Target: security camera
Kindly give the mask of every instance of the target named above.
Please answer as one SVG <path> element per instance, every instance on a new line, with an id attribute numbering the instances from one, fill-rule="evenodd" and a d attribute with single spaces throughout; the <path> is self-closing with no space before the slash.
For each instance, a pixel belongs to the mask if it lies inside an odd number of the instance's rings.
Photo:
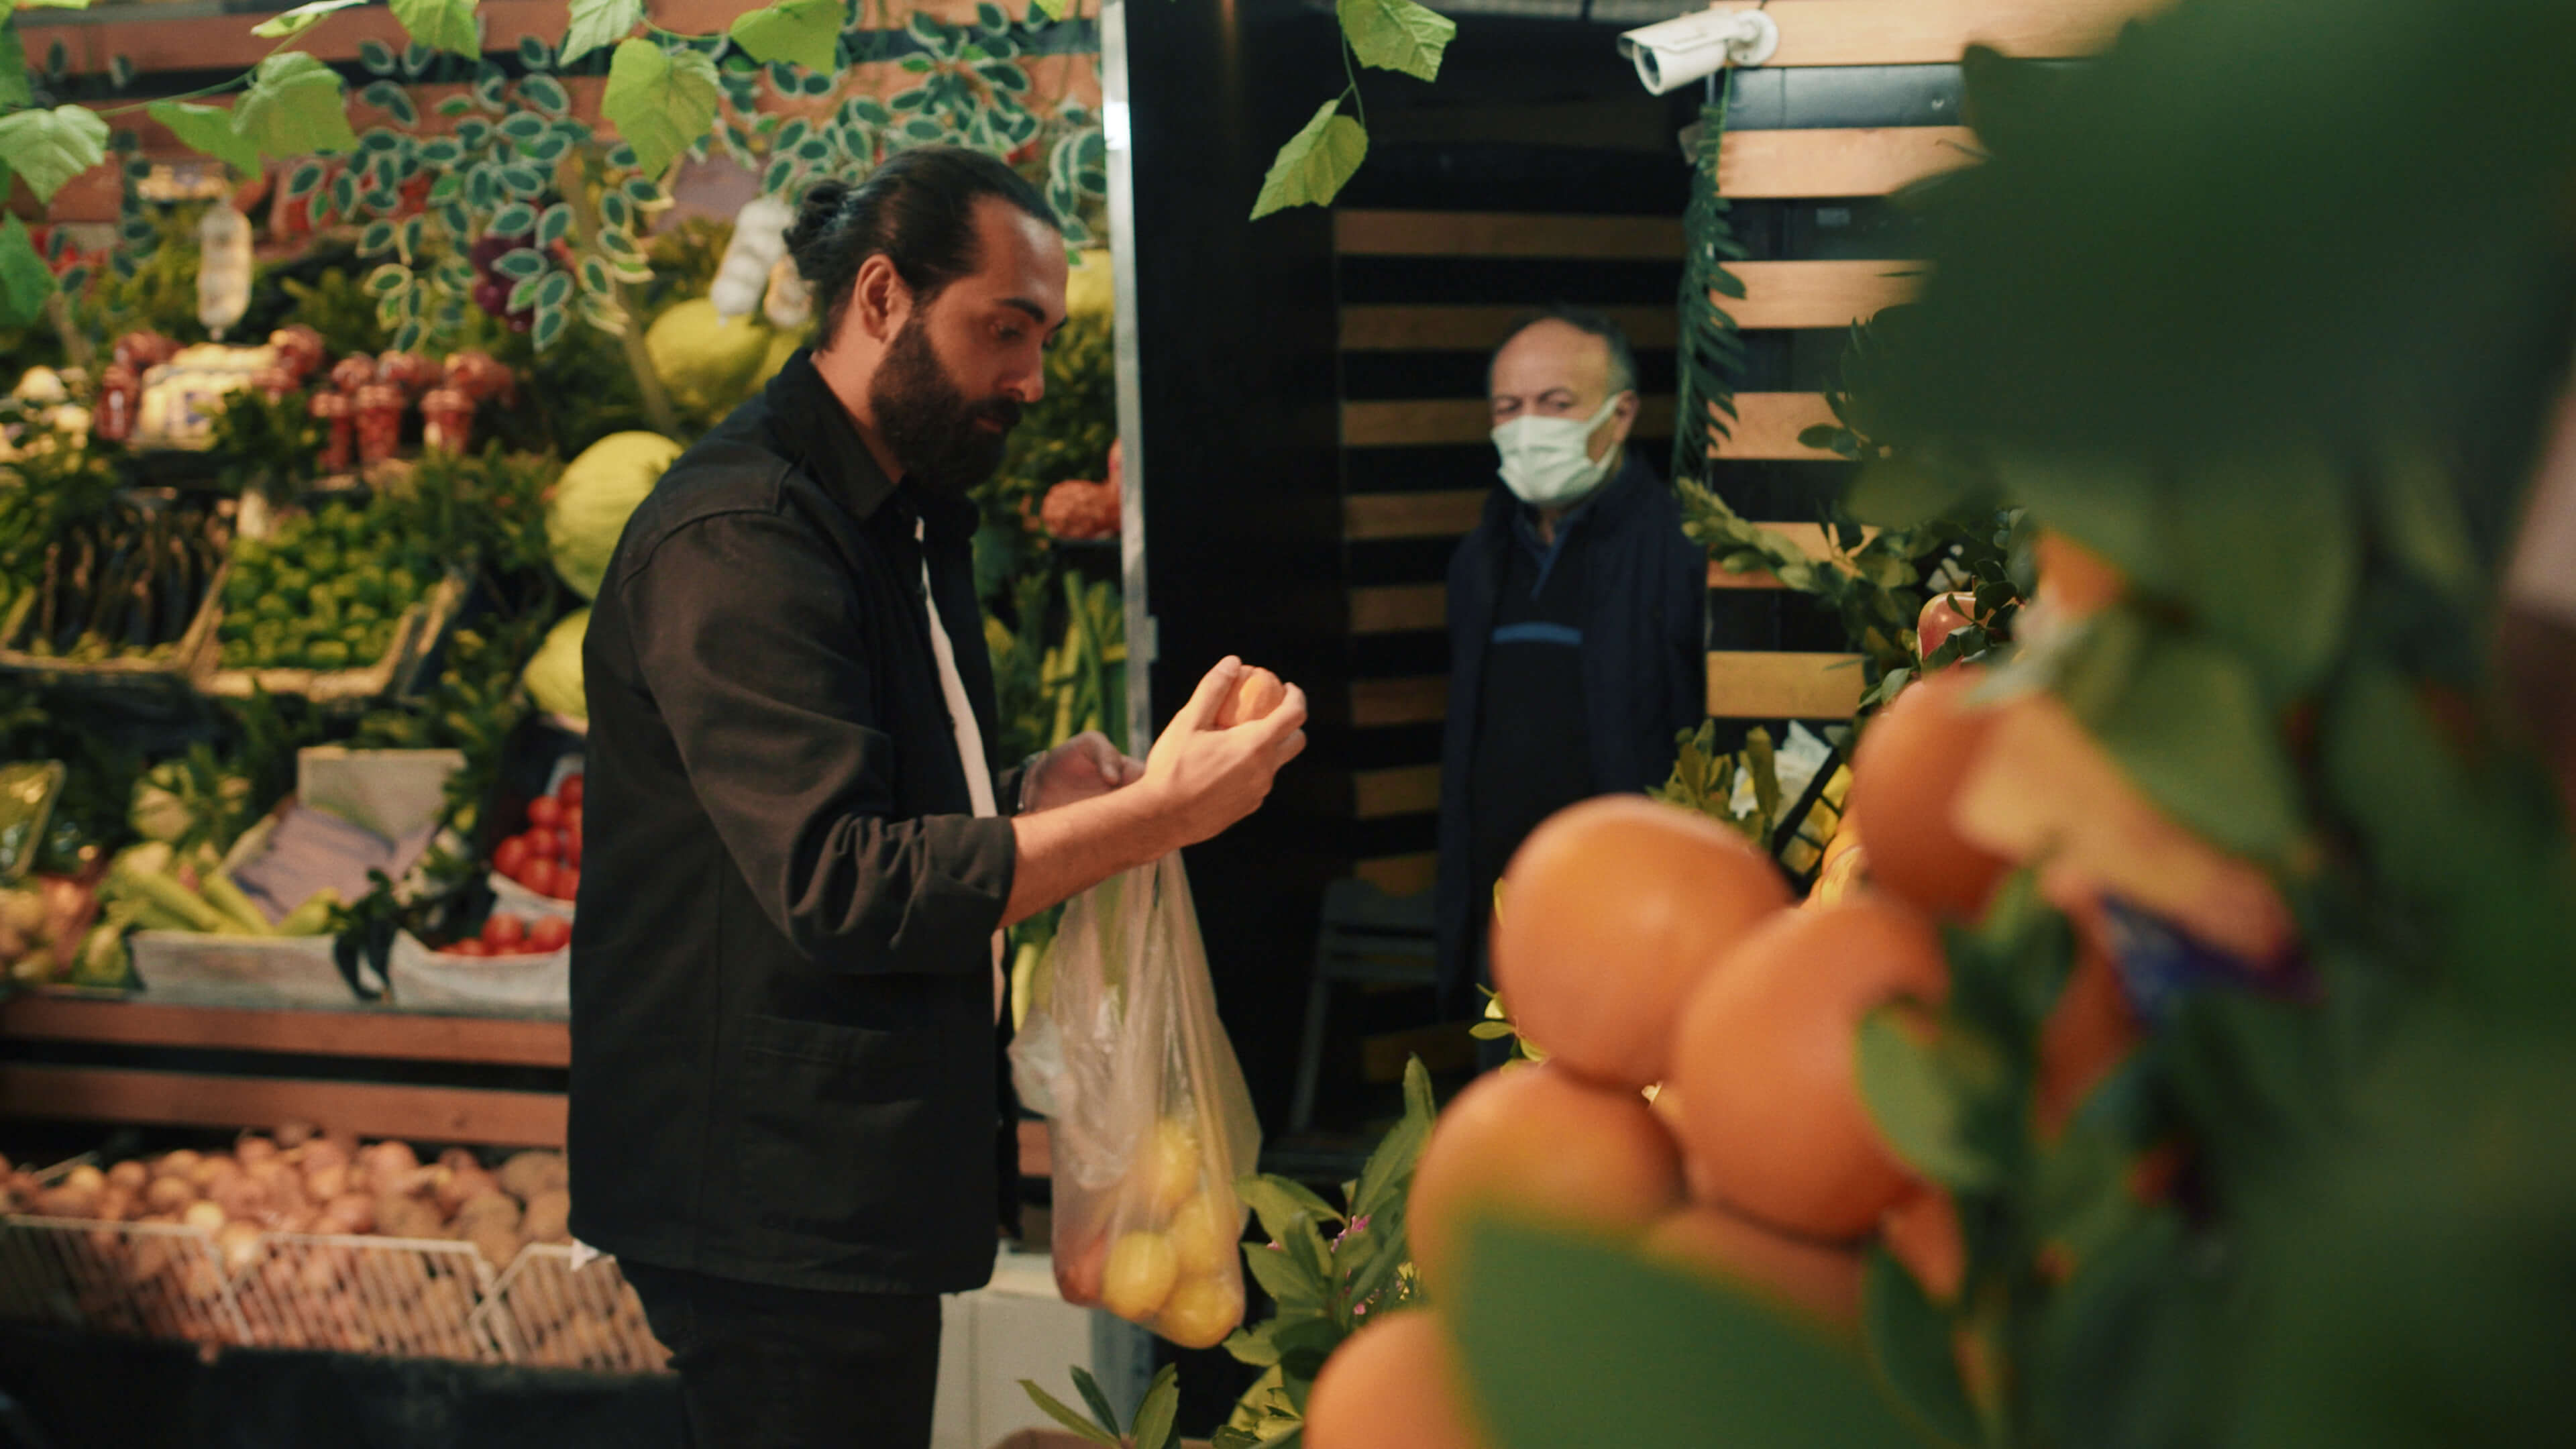
<path id="1" fill-rule="evenodd" d="M 1709 9 L 1627 32 L 1619 38 L 1619 53 L 1633 61 L 1642 85 L 1652 94 L 1661 95 L 1704 78 L 1727 66 L 1754 66 L 1768 60 L 1778 47 L 1779 30 L 1770 16 L 1759 10 Z"/>

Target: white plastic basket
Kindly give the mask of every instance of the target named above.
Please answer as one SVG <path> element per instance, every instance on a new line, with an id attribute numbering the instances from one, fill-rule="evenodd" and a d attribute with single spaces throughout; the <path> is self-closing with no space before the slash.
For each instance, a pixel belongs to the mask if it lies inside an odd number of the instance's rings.
<path id="1" fill-rule="evenodd" d="M 334 961 L 332 937 L 247 937 L 176 931 L 140 931 L 129 939 L 133 968 L 145 992 L 155 1001 L 232 1005 L 355 1006 L 359 1001 Z"/>
<path id="2" fill-rule="evenodd" d="M 274 1233 L 261 1237 L 256 1253 L 234 1283 L 246 1343 L 255 1347 L 311 1349 L 374 1355 L 435 1358 L 486 1363 L 503 1361 L 499 1346 L 481 1329 L 478 1312 L 495 1274 L 472 1244 L 445 1240 Z"/>
<path id="3" fill-rule="evenodd" d="M 0 1317 L 110 1334 L 221 1345 L 247 1342 L 243 1320 L 213 1234 L 177 1225 L 98 1222 L 30 1217 L 0 1219 Z"/>
<path id="4" fill-rule="evenodd" d="M 610 1257 L 596 1257 L 575 1269 L 573 1247 L 555 1244 L 532 1244 L 523 1249 L 497 1283 L 483 1313 L 489 1335 L 500 1342 L 509 1361 L 523 1365 L 630 1374 L 668 1372 L 668 1351 L 652 1336 L 640 1300 Z"/>
<path id="5" fill-rule="evenodd" d="M 569 947 L 548 953 L 487 957 L 463 956 L 436 952 L 407 932 L 397 935 L 387 964 L 393 1002 L 402 1009 L 491 1014 L 559 1019 L 569 1017 Z"/>

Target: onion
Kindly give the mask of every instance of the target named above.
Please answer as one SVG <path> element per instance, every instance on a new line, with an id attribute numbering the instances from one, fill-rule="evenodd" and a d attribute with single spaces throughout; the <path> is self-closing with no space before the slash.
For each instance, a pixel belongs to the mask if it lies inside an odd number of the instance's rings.
<path id="1" fill-rule="evenodd" d="M 491 1175 L 477 1166 L 461 1171 L 453 1171 L 435 1184 L 434 1194 L 442 1210 L 453 1215 L 465 1202 L 490 1194 L 500 1194 L 499 1185 Z"/>
<path id="2" fill-rule="evenodd" d="M 263 1233 L 255 1223 L 233 1222 L 225 1225 L 217 1233 L 217 1241 L 227 1272 L 238 1273 L 244 1271 L 258 1256 Z"/>
<path id="3" fill-rule="evenodd" d="M 352 1160 L 348 1149 L 341 1143 L 328 1138 L 320 1138 L 306 1143 L 301 1149 L 300 1165 L 307 1174 L 331 1167 L 346 1167 Z"/>
<path id="4" fill-rule="evenodd" d="M 202 1231 L 215 1232 L 227 1227 L 228 1215 L 224 1207 L 214 1202 L 198 1202 L 188 1207 L 180 1219 L 185 1226 Z"/>
<path id="5" fill-rule="evenodd" d="M 322 1232 L 353 1235 L 371 1233 L 376 1225 L 376 1207 L 373 1199 L 363 1192 L 350 1192 L 333 1197 L 323 1208 L 317 1229 Z"/>
<path id="6" fill-rule="evenodd" d="M 210 1191 L 215 1185 L 238 1178 L 243 1170 L 241 1164 L 232 1157 L 217 1155 L 203 1158 L 196 1163 L 190 1174 L 191 1179 L 202 1189 Z"/>
<path id="7" fill-rule="evenodd" d="M 277 1157 L 279 1149 L 277 1143 L 267 1137 L 246 1133 L 237 1141 L 233 1155 L 246 1166 Z"/>
<path id="8" fill-rule="evenodd" d="M 112 1186 L 100 1195 L 94 1212 L 99 1219 L 112 1222 L 120 1222 L 132 1216 L 137 1203 L 137 1195 L 132 1190 L 119 1186 Z"/>
<path id="9" fill-rule="evenodd" d="M 151 1172 L 141 1160 L 129 1159 L 114 1165 L 106 1174 L 106 1181 L 111 1186 L 123 1188 L 131 1192 L 142 1190 L 151 1179 Z"/>
<path id="10" fill-rule="evenodd" d="M 319 1129 L 309 1122 L 291 1121 L 282 1124 L 276 1129 L 275 1140 L 280 1147 L 291 1149 L 303 1146 L 319 1135 Z"/>
<path id="11" fill-rule="evenodd" d="M 177 1213 L 196 1200 L 199 1195 L 194 1184 L 183 1177 L 166 1175 L 153 1179 L 145 1189 L 144 1198 L 148 1206 L 156 1212 Z"/>
<path id="12" fill-rule="evenodd" d="M 255 1219 L 269 1207 L 268 1196 L 258 1183 L 246 1177 L 236 1177 L 219 1184 L 209 1193 L 209 1199 L 228 1219 L 237 1221 Z"/>
<path id="13" fill-rule="evenodd" d="M 103 1191 L 107 1184 L 105 1174 L 94 1165 L 84 1164 L 72 1169 L 63 1179 L 62 1187 L 94 1196 Z"/>
<path id="14" fill-rule="evenodd" d="M 350 1169 L 344 1163 L 317 1167 L 308 1165 L 305 1174 L 305 1188 L 310 1197 L 318 1201 L 328 1201 L 350 1191 Z"/>
<path id="15" fill-rule="evenodd" d="M 163 1156 L 155 1169 L 159 1175 L 192 1175 L 203 1159 L 200 1153 L 187 1149 L 177 1149 Z"/>

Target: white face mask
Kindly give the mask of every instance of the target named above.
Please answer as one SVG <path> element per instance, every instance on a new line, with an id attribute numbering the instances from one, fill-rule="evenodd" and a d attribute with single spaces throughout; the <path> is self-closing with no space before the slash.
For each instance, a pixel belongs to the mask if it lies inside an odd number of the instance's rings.
<path id="1" fill-rule="evenodd" d="M 1612 416 L 1625 393 L 1613 394 L 1590 420 L 1523 415 L 1493 429 L 1492 438 L 1500 456 L 1500 477 L 1513 494 L 1532 507 L 1558 507 L 1583 498 L 1602 483 L 1617 449 L 1606 450 L 1598 461 L 1588 455 L 1591 435 Z"/>

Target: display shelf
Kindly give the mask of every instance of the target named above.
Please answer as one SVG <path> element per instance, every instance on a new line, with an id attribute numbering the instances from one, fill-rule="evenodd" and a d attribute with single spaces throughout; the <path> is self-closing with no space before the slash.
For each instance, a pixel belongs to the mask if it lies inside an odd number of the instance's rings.
<path id="1" fill-rule="evenodd" d="M 203 1048 L 565 1069 L 570 1061 L 569 1027 L 564 1023 L 368 1010 L 287 1010 L 153 1004 L 145 1001 L 34 993 L 0 1003 L 0 1037 L 141 1046 Z"/>

